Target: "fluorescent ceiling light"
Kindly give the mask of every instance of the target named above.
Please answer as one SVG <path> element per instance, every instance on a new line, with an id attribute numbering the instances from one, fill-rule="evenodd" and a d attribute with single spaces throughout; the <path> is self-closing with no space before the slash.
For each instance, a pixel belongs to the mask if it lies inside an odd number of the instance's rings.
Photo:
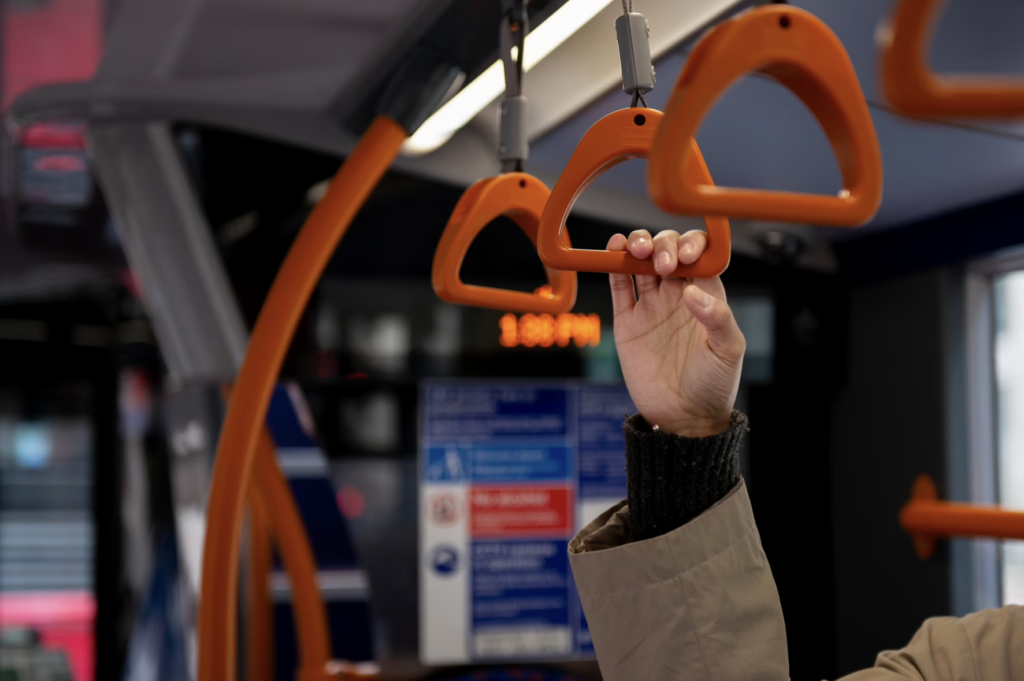
<path id="1" fill-rule="evenodd" d="M 503 67 L 500 60 L 494 63 L 435 112 L 403 146 L 403 151 L 410 155 L 421 155 L 439 148 L 481 111 L 503 93 L 505 88 Z M 524 70 L 528 71 L 546 57 L 574 33 L 610 4 L 613 0 L 570 0 L 527 36 L 525 43 Z"/>

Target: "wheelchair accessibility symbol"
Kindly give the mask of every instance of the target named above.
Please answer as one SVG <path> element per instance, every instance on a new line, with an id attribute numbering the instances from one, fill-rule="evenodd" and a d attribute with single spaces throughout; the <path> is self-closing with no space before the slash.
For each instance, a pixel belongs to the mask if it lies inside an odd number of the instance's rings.
<path id="1" fill-rule="evenodd" d="M 428 464 L 426 472 L 426 479 L 432 482 L 459 482 L 465 480 L 468 476 L 462 453 L 456 448 L 430 448 L 428 455 Z"/>
<path id="2" fill-rule="evenodd" d="M 431 567 L 439 576 L 446 577 L 453 575 L 458 570 L 459 564 L 459 555 L 457 549 L 449 545 L 438 545 L 432 552 L 430 558 Z"/>

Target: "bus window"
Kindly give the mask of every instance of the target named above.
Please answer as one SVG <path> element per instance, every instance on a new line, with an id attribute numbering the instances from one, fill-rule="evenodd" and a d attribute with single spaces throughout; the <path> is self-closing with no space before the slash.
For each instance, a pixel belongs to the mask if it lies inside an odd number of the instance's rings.
<path id="1" fill-rule="evenodd" d="M 1007 508 L 1024 509 L 1024 421 L 1020 418 L 1024 405 L 1024 269 L 995 276 L 994 280 L 995 344 L 996 442 L 1000 501 Z M 1004 542 L 1001 555 L 1002 597 L 1004 604 L 1024 604 L 1024 542 Z"/>

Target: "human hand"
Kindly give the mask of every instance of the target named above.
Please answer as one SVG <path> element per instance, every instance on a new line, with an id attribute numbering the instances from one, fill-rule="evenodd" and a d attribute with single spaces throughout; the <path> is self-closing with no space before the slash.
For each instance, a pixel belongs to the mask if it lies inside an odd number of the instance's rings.
<path id="1" fill-rule="evenodd" d="M 614 336 L 625 382 L 636 407 L 649 424 L 658 426 L 662 431 L 688 437 L 705 437 L 727 431 L 738 389 L 745 346 L 745 340 L 729 308 L 721 279 L 684 279 L 648 275 L 636 276 L 636 297 L 632 275 L 610 274 L 610 282 L 614 312 Z M 636 230 L 628 238 L 618 233 L 609 240 L 608 251 L 627 251 L 638 259 L 654 258 L 656 272 L 667 274 L 675 270 L 678 263 L 689 264 L 697 260 L 707 245 L 706 234 L 698 229 L 681 235 L 671 230 L 660 231 L 653 239 L 647 230 Z"/>

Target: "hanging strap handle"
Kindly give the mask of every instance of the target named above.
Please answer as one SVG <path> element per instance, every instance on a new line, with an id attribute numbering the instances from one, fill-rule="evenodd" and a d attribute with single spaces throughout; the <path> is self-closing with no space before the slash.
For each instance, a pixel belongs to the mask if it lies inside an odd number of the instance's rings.
<path id="1" fill-rule="evenodd" d="M 655 203 L 669 212 L 697 215 L 707 215 L 836 226 L 859 226 L 874 218 L 882 197 L 882 162 L 876 133 L 857 75 L 841 42 L 825 24 L 808 12 L 784 4 L 758 7 L 716 27 L 695 48 L 677 81 L 651 154 L 648 170 L 648 185 Z M 711 106 L 737 79 L 753 71 L 768 75 L 795 93 L 818 119 L 836 154 L 844 186 L 837 196 L 714 186 L 710 183 L 695 182 L 686 169 L 693 147 L 691 141 Z"/>
<path id="2" fill-rule="evenodd" d="M 889 24 L 880 33 L 882 88 L 889 103 L 902 114 L 919 118 L 942 117 L 996 119 L 1010 119 L 1024 117 L 1024 79 L 1016 77 L 980 76 L 940 76 L 933 72 L 928 62 L 929 47 L 943 6 L 943 0 L 903 0 L 898 6 Z"/>
<path id="3" fill-rule="evenodd" d="M 570 311 L 575 303 L 577 292 L 577 277 L 575 272 L 546 269 L 549 285 L 531 293 L 465 284 L 461 279 L 460 270 L 467 251 L 478 234 L 495 219 L 502 216 L 512 219 L 535 245 L 542 213 L 550 195 L 548 187 L 532 175 L 512 172 L 478 181 L 464 193 L 450 219 L 435 253 L 432 272 L 433 287 L 438 296 L 445 301 L 508 311 L 557 314 Z"/>
<path id="4" fill-rule="evenodd" d="M 542 216 L 537 240 L 538 252 L 545 265 L 560 270 L 617 273 L 640 275 L 657 275 L 652 259 L 637 259 L 625 251 L 572 249 L 564 232 L 567 217 L 579 196 L 602 173 L 626 160 L 648 157 L 663 117 L 661 112 L 645 108 L 630 108 L 611 113 L 592 126 L 581 140 L 555 186 Z M 707 230 L 707 248 L 698 260 L 690 265 L 680 264 L 670 276 L 675 277 L 712 278 L 727 269 L 731 255 L 731 238 L 728 221 L 723 218 L 704 218 Z M 712 180 L 696 142 L 692 141 L 691 153 L 687 155 L 686 176 L 691 183 L 711 184 Z"/>

